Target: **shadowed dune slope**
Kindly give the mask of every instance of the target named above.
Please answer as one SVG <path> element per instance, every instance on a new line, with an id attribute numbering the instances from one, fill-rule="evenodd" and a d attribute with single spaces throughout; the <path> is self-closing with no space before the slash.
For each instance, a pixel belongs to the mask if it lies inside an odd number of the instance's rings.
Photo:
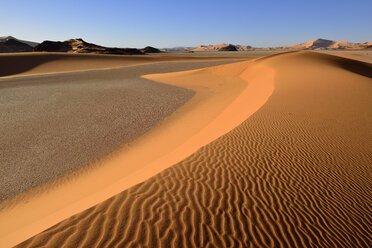
<path id="1" fill-rule="evenodd" d="M 370 65 L 329 55 L 301 52 L 271 57 L 254 63 L 272 67 L 276 72 L 274 93 L 262 108 L 239 126 L 201 149 L 186 159 L 144 182 L 125 191 L 79 214 L 75 215 L 22 243 L 17 247 L 262 247 L 367 247 L 371 245 L 372 207 L 372 182 L 371 178 L 372 164 L 372 136 L 371 132 L 372 114 L 372 80 L 368 76 L 371 69 Z"/>
<path id="2" fill-rule="evenodd" d="M 362 55 L 360 54 L 356 54 L 340 53 L 336 53 L 332 55 L 334 55 L 345 58 L 362 61 L 368 63 L 372 63 L 372 56 L 369 56 L 368 53 Z"/>
<path id="3" fill-rule="evenodd" d="M 0 77 L 35 75 L 36 74 L 59 73 L 75 71 L 94 70 L 142 64 L 171 61 L 192 61 L 215 60 L 238 59 L 237 57 L 229 56 L 197 56 L 199 57 L 185 56 L 159 55 L 104 55 L 84 54 L 52 53 L 34 52 L 32 53 L 6 54 L 0 54 Z M 240 59 L 253 58 L 253 56 L 245 56 Z"/>

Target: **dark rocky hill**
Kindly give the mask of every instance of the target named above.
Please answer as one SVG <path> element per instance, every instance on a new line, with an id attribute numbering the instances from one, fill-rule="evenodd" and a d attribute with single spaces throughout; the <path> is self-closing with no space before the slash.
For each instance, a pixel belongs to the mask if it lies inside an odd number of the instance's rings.
<path id="1" fill-rule="evenodd" d="M 158 49 L 150 46 L 148 46 L 140 50 L 143 52 L 146 53 L 160 53 L 162 52 Z"/>
<path id="2" fill-rule="evenodd" d="M 1 41 L 0 42 L 0 53 L 5 53 L 22 52 L 29 52 L 33 51 L 33 48 L 29 45 L 19 41 L 15 39 L 9 38 L 11 39 L 5 39 Z"/>
<path id="3" fill-rule="evenodd" d="M 222 47 L 218 50 L 221 51 L 238 51 L 237 47 L 233 45 L 230 44 L 224 47 Z"/>
<path id="4" fill-rule="evenodd" d="M 83 53 L 106 54 L 128 55 L 143 54 L 143 52 L 137 49 L 133 48 L 112 48 L 100 46 L 95 44 L 86 42 L 81 39 L 71 39 L 63 42 L 57 41 L 45 41 L 40 44 L 34 48 L 34 51 L 49 52 L 60 52 Z"/>

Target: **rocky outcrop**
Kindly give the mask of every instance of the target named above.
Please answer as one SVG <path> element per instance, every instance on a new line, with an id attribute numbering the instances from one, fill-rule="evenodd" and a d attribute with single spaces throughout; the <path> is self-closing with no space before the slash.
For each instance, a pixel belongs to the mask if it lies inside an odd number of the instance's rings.
<path id="1" fill-rule="evenodd" d="M 72 46 L 68 43 L 67 42 L 53 41 L 47 41 L 49 40 L 45 41 L 35 47 L 34 46 L 34 51 L 47 52 L 68 52 L 72 50 Z"/>
<path id="2" fill-rule="evenodd" d="M 237 47 L 233 45 L 230 44 L 227 46 L 219 48 L 219 51 L 238 51 Z"/>
<path id="3" fill-rule="evenodd" d="M 150 46 L 148 46 L 140 50 L 144 53 L 160 53 L 162 52 L 158 49 Z"/>
<path id="4" fill-rule="evenodd" d="M 34 51 L 49 52 L 60 52 L 83 53 L 105 54 L 128 55 L 143 54 L 143 52 L 137 49 L 133 48 L 112 48 L 100 46 L 95 44 L 86 42 L 81 39 L 71 39 L 63 42 L 57 41 L 45 41 L 40 44 L 34 48 Z"/>
<path id="5" fill-rule="evenodd" d="M 0 37 L 0 42 L 5 41 L 11 39 L 13 39 L 25 44 L 30 45 L 28 46 L 34 47 L 39 44 L 39 43 L 31 41 L 23 40 L 18 39 L 12 36 L 4 36 Z"/>
<path id="6" fill-rule="evenodd" d="M 29 52 L 33 51 L 33 48 L 29 45 L 12 38 L 10 39 L 4 39 L 0 41 L 0 53 L 6 53 L 23 52 Z"/>
<path id="7" fill-rule="evenodd" d="M 197 52 L 202 51 L 209 51 L 207 52 L 214 51 L 247 51 L 252 49 L 252 47 L 250 46 L 235 45 L 222 43 L 223 44 L 212 45 L 204 46 L 206 45 L 201 45 L 187 50 Z"/>

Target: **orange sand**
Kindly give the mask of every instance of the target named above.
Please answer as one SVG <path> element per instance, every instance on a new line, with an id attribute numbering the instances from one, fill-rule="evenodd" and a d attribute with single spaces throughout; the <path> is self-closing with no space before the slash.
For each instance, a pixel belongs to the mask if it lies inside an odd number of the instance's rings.
<path id="1" fill-rule="evenodd" d="M 116 194 L 129 187 L 141 182 L 190 155 L 202 146 L 212 141 L 241 123 L 251 114 L 263 105 L 273 90 L 273 73 L 268 69 L 262 68 L 258 69 L 268 72 L 267 76 L 261 77 L 245 72 L 248 62 L 244 62 L 227 67 L 230 71 L 226 73 L 226 69 L 220 66 L 209 69 L 202 69 L 184 73 L 184 72 L 167 74 L 164 79 L 169 83 L 194 90 L 196 94 L 185 106 L 180 109 L 161 125 L 115 154 L 111 157 L 104 160 L 97 166 L 87 171 L 81 172 L 79 176 L 65 179 L 63 183 L 59 181 L 16 198 L 16 206 L 5 210 L 0 213 L 0 221 L 8 224 L 0 226 L 0 241 L 7 245 L 19 242 L 70 216 L 94 205 Z M 257 77 L 257 82 L 247 85 L 246 78 Z M 238 113 L 241 104 L 251 106 L 242 113 Z M 162 75 L 151 75 L 146 78 L 153 77 L 161 80 Z M 179 77 L 186 78 L 185 82 L 177 83 Z M 260 85 L 261 80 L 265 84 Z M 31 199 L 25 203 L 25 199 Z M 32 216 L 28 213 L 32 211 Z"/>
<path id="2" fill-rule="evenodd" d="M 70 247 L 85 246 L 107 246 L 224 247 L 232 245 L 244 247 L 255 246 L 327 247 L 338 246 L 352 246 L 367 247 L 371 242 L 372 209 L 371 192 L 372 139 L 370 130 L 372 90 L 371 86 L 372 70 L 371 64 L 329 55 L 306 52 L 297 52 L 268 57 L 251 62 L 245 62 L 186 72 L 146 76 L 150 79 L 196 90 L 196 96 L 160 126 L 108 160 L 102 162 L 104 166 L 90 170 L 46 193 L 33 195 L 28 203 L 21 203 L 0 212 L 0 241 L 3 246 L 14 245 L 67 217 L 86 209 L 21 244 L 19 247 L 58 246 Z M 124 189 L 147 179 L 145 182 L 119 193 Z M 176 166 L 168 167 L 181 160 Z M 91 209 L 87 208 L 102 201 Z"/>

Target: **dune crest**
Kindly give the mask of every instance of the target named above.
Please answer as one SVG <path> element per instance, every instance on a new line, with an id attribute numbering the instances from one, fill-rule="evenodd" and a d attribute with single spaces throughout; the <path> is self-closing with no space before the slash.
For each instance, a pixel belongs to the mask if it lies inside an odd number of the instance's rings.
<path id="1" fill-rule="evenodd" d="M 271 69 L 249 62 L 243 62 L 234 64 L 225 65 L 185 72 L 149 75 L 145 78 L 190 89 L 196 92 L 195 96 L 161 125 L 127 146 L 120 152 L 102 162 L 100 166 L 95 168 L 72 179 L 48 192 L 33 195 L 28 204 L 22 203 L 0 212 L 0 221 L 7 224 L 6 229 L 0 229 L 0 244 L 15 244 L 34 235 L 68 217 L 86 209 L 128 188 L 145 180 L 178 162 L 195 152 L 201 147 L 211 142 L 240 124 L 266 102 L 273 90 L 274 73 Z M 33 212 L 32 216 L 28 215 L 29 211 Z M 52 205 L 46 204 L 53 201 Z M 243 110 L 242 105 L 246 106 Z"/>
<path id="2" fill-rule="evenodd" d="M 125 56 L 90 54 L 79 54 L 57 53 L 50 52 L 46 53 L 38 52 L 32 53 L 0 54 L 0 78 L 10 78 L 24 76 L 61 73 L 94 70 L 111 69 L 120 67 L 154 63 L 167 62 L 207 61 L 252 59 L 258 56 L 190 56 L 170 55 L 166 54 L 162 55 L 151 55 L 143 56 L 137 55 Z"/>
<path id="3" fill-rule="evenodd" d="M 155 176 L 77 215 L 73 216 L 17 246 L 21 247 L 56 246 L 72 247 L 83 246 L 130 247 L 140 246 L 159 247 L 229 247 L 368 247 L 371 243 L 372 208 L 371 193 L 372 138 L 370 133 L 372 88 L 371 79 L 368 75 L 372 65 L 329 55 L 301 52 L 274 56 L 257 61 L 255 66 L 269 67 L 275 71 L 275 91 L 263 107 L 239 126 L 201 149 L 186 159 Z M 249 79 L 261 78 L 262 73 L 246 72 L 242 73 Z M 214 72 L 225 74 L 221 67 Z"/>

